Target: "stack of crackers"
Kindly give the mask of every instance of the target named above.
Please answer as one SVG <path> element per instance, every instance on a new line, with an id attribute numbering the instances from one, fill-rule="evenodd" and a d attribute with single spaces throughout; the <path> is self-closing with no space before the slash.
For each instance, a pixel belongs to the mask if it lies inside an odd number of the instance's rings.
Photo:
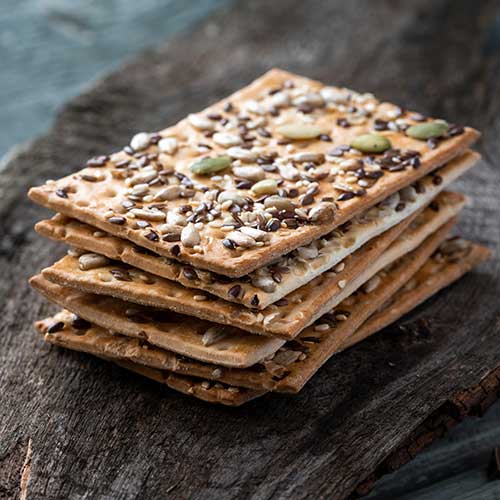
<path id="1" fill-rule="evenodd" d="M 70 246 L 66 256 L 31 279 L 32 287 L 63 310 L 35 324 L 46 342 L 95 355 L 203 400 L 236 406 L 270 391 L 298 393 L 328 358 L 382 329 L 487 258 L 488 249 L 450 234 L 465 201 L 464 195 L 448 190 L 450 183 L 476 165 L 480 156 L 468 149 L 480 134 L 476 130 L 433 119 L 380 100 L 370 94 L 329 86 L 275 68 L 235 94 L 159 133 L 137 133 L 122 151 L 90 159 L 82 171 L 29 190 L 30 199 L 59 213 L 36 224 L 36 232 Z"/>

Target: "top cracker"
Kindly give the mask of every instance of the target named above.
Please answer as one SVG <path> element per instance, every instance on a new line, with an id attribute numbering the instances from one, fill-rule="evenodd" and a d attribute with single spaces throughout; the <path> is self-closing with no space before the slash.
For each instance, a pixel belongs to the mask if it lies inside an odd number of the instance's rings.
<path id="1" fill-rule="evenodd" d="M 84 169 L 72 175 L 30 190 L 29 195 L 34 201 L 166 256 L 231 277 L 242 276 L 327 233 L 362 211 L 465 151 L 480 136 L 476 130 L 432 120 L 389 103 L 380 102 L 371 94 L 360 94 L 347 89 L 333 87 L 274 68 L 248 86 L 200 113 L 191 115 L 174 126 L 157 133 L 139 133 L 119 153 L 92 158 Z"/>

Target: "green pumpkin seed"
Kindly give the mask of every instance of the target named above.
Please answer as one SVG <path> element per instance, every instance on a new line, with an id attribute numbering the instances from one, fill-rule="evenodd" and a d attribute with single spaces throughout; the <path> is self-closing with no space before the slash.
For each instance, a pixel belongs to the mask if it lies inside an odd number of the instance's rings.
<path id="1" fill-rule="evenodd" d="M 392 147 L 391 142 L 385 137 L 381 135 L 377 134 L 364 134 L 357 137 L 351 142 L 350 146 L 355 149 L 363 153 L 381 153 Z"/>
<path id="2" fill-rule="evenodd" d="M 232 159 L 228 156 L 221 156 L 214 158 L 205 158 L 194 163 L 190 167 L 191 172 L 198 175 L 208 175 L 222 170 L 228 168 L 231 164 Z"/>
<path id="3" fill-rule="evenodd" d="M 314 139 L 324 133 L 322 129 L 316 126 L 304 123 L 290 123 L 281 126 L 277 128 L 277 132 L 285 137 L 289 139 L 296 140 L 307 140 Z"/>
<path id="4" fill-rule="evenodd" d="M 253 185 L 251 189 L 256 195 L 275 194 L 278 190 L 278 185 L 276 180 L 272 179 L 267 179 L 260 181 Z"/>
<path id="5" fill-rule="evenodd" d="M 447 122 L 443 120 L 437 120 L 430 122 L 417 124 L 410 127 L 406 130 L 406 134 L 410 137 L 420 140 L 427 140 L 427 139 L 440 137 L 446 133 L 449 127 Z"/>

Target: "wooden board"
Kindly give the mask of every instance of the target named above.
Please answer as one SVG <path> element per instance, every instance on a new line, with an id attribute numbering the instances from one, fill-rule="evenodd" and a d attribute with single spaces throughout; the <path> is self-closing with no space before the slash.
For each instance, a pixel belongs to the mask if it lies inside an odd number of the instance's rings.
<path id="1" fill-rule="evenodd" d="M 66 105 L 50 133 L 16 155 L 0 173 L 0 306 L 1 310 L 0 385 L 0 498 L 16 498 L 22 490 L 31 498 L 103 497 L 114 498 L 341 498 L 368 490 L 376 477 L 405 461 L 441 432 L 431 430 L 429 419 L 446 418 L 448 409 L 485 386 L 487 403 L 497 398 L 496 369 L 500 363 L 499 323 L 500 266 L 497 258 L 427 303 L 403 320 L 404 329 L 392 328 L 331 360 L 299 396 L 270 395 L 238 409 L 217 408 L 191 400 L 90 357 L 42 346 L 30 323 L 50 310 L 26 285 L 26 278 L 64 253 L 62 248 L 35 235 L 30 227 L 48 213 L 30 204 L 24 196 L 28 186 L 75 170 L 87 157 L 125 144 L 134 131 L 161 127 L 225 95 L 275 64 L 326 81 L 371 91 L 409 107 L 474 126 L 484 131 L 481 149 L 486 159 L 481 167 L 459 184 L 473 199 L 460 224 L 460 234 L 496 248 L 500 241 L 499 170 L 495 167 L 500 107 L 498 37 L 491 29 L 495 2 L 454 2 L 422 0 L 411 2 L 274 1 L 241 2 L 207 20 L 205 24 L 131 63 Z M 460 418 L 476 409 L 467 403 Z"/>

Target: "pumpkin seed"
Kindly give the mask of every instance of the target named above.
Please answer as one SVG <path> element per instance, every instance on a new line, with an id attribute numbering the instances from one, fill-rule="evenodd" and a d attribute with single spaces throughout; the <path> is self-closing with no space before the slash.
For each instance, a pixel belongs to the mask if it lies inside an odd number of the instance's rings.
<path id="1" fill-rule="evenodd" d="M 324 133 L 324 130 L 316 126 L 304 123 L 290 123 L 281 126 L 277 128 L 277 132 L 287 138 L 295 140 L 309 140 L 314 139 Z"/>
<path id="2" fill-rule="evenodd" d="M 253 185 L 251 189 L 256 195 L 275 194 L 278 190 L 278 185 L 276 180 L 272 179 L 267 179 L 260 181 Z"/>
<path id="3" fill-rule="evenodd" d="M 406 134 L 410 137 L 420 140 L 427 140 L 427 139 L 440 137 L 446 133 L 449 127 L 447 122 L 443 120 L 437 120 L 430 122 L 417 124 L 412 126 L 407 129 Z"/>
<path id="4" fill-rule="evenodd" d="M 231 158 L 228 156 L 221 156 L 214 158 L 205 158 L 194 163 L 190 167 L 191 172 L 198 175 L 208 175 L 222 170 L 229 167 L 231 164 Z"/>
<path id="5" fill-rule="evenodd" d="M 273 195 L 266 198 L 264 204 L 266 208 L 275 208 L 279 210 L 283 210 L 292 211 L 295 209 L 295 205 L 290 199 L 282 197 L 277 195 Z"/>
<path id="6" fill-rule="evenodd" d="M 355 149 L 363 153 L 381 153 L 392 147 L 391 142 L 385 137 L 381 135 L 377 134 L 364 134 L 357 137 L 351 142 L 350 146 Z"/>

